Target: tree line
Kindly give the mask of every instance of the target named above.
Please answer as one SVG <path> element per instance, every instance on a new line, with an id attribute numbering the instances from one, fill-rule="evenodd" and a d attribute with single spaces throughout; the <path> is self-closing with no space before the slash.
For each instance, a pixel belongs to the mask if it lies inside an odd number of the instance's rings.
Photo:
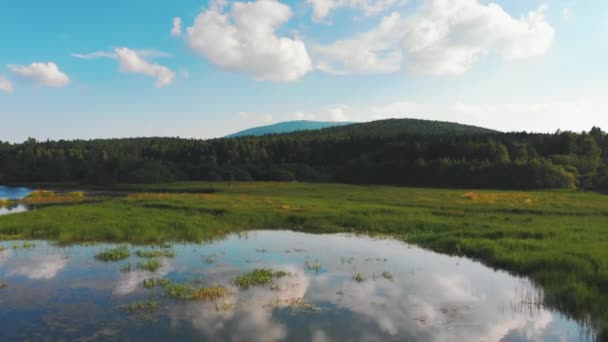
<path id="1" fill-rule="evenodd" d="M 147 138 L 41 141 L 32 139 L 16 144 L 0 142 L 0 183 L 71 182 L 86 184 L 149 183 L 190 180 L 221 181 L 298 181 L 415 186 L 518 189 L 559 188 L 608 189 L 608 136 L 599 127 L 580 133 L 558 131 L 552 134 L 524 133 L 504 133 L 458 125 L 417 121 L 384 120 L 376 122 L 283 134 L 202 140 L 174 138 Z"/>

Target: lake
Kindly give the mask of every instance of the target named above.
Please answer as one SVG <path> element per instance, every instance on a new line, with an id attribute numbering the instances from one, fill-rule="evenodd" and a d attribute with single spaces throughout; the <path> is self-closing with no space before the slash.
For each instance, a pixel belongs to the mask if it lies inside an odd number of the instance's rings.
<path id="1" fill-rule="evenodd" d="M 94 255 L 117 245 L 70 246 L 61 247 L 42 241 L 2 241 L 0 255 L 0 340 L 82 340 L 208 340 L 259 341 L 278 340 L 301 341 L 376 341 L 399 340 L 442 341 L 581 341 L 593 340 L 579 324 L 541 306 L 542 292 L 527 280 L 488 268 L 471 260 L 437 254 L 394 240 L 342 234 L 318 235 L 287 231 L 251 231 L 204 244 L 173 244 L 174 257 L 160 257 L 160 267 L 154 271 L 141 270 L 135 265 L 149 260 L 136 255 L 137 250 L 162 251 L 168 248 L 129 246 L 130 258 L 116 262 L 100 262 Z M 144 286 L 144 280 L 153 278 L 198 287 L 214 284 L 223 286 L 228 291 L 219 299 L 198 301 L 173 299 L 162 286 Z M 289 273 L 265 285 L 241 289 L 234 285 L 234 278 L 257 268 L 266 268 Z"/>

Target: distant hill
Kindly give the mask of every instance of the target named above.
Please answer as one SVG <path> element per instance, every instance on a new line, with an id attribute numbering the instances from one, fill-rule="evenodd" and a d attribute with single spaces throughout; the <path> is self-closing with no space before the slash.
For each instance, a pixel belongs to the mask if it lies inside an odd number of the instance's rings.
<path id="1" fill-rule="evenodd" d="M 461 135 L 478 134 L 501 133 L 495 130 L 481 127 L 450 122 L 415 119 L 388 119 L 361 123 L 355 123 L 340 127 L 333 127 L 322 130 L 322 133 L 349 136 L 373 136 L 390 137 L 404 135 L 431 135 L 435 136 L 442 135 Z"/>
<path id="2" fill-rule="evenodd" d="M 275 134 L 288 133 L 298 131 L 304 131 L 317 130 L 330 127 L 340 126 L 352 124 L 351 122 L 327 122 L 313 121 L 300 120 L 296 121 L 292 121 L 282 122 L 270 125 L 251 128 L 232 134 L 226 136 L 226 138 L 249 136 L 260 136 L 270 134 Z"/>

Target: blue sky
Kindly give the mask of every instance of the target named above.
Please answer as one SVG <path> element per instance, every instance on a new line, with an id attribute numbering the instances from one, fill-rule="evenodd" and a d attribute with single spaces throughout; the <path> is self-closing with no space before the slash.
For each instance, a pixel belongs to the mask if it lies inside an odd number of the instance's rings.
<path id="1" fill-rule="evenodd" d="M 390 117 L 411 117 L 462 122 L 503 130 L 552 131 L 557 129 L 581 131 L 596 125 L 608 130 L 608 2 L 600 0 L 578 1 L 499 0 L 495 2 L 476 0 L 327 0 L 291 1 L 260 0 L 252 2 L 177 0 L 173 1 L 143 0 L 3 0 L 0 9 L 0 141 L 22 141 L 28 137 L 57 139 L 141 136 L 176 136 L 206 138 L 221 136 L 251 126 L 296 119 L 366 121 Z"/>

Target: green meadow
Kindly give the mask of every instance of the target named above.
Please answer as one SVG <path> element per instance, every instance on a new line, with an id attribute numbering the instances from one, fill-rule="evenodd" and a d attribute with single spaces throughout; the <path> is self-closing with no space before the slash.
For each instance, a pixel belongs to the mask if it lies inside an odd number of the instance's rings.
<path id="1" fill-rule="evenodd" d="M 601 194 L 568 190 L 536 192 L 457 190 L 295 183 L 202 183 L 196 182 L 153 185 L 122 185 L 114 188 L 115 193 L 100 191 L 70 198 L 49 196 L 49 202 L 36 201 L 37 209 L 23 213 L 0 216 L 0 239 L 47 239 L 62 244 L 93 242 L 120 242 L 145 245 L 167 242 L 198 242 L 221 238 L 229 233 L 253 229 L 289 229 L 314 233 L 347 232 L 361 234 L 390 236 L 439 252 L 476 259 L 491 267 L 528 277 L 544 289 L 545 304 L 598 329 L 603 337 L 608 330 L 608 198 Z M 111 250 L 107 257 L 114 257 Z"/>

